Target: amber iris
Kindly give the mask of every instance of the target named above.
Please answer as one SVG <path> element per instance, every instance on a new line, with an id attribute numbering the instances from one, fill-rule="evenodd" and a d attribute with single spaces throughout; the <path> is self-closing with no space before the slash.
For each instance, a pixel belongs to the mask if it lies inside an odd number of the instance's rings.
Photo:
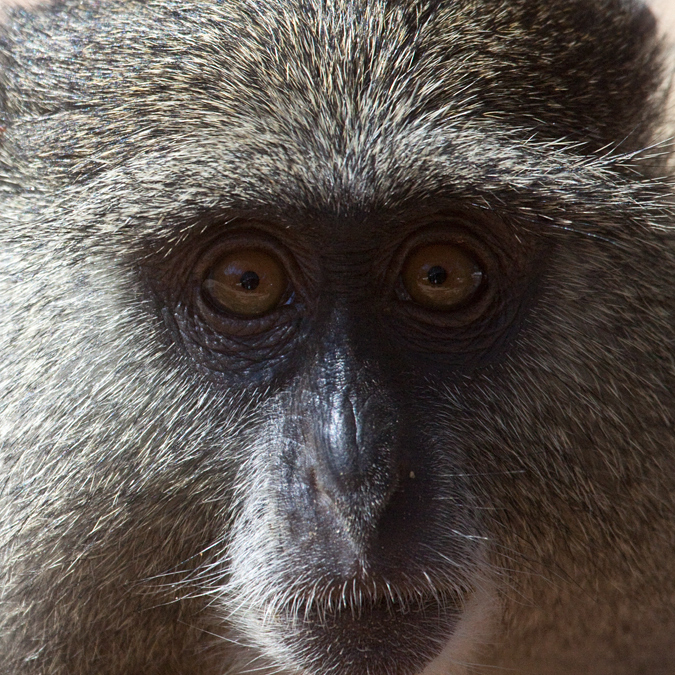
<path id="1" fill-rule="evenodd" d="M 467 302 L 475 295 L 482 282 L 484 274 L 476 259 L 466 250 L 458 245 L 447 243 L 441 243 L 421 246 L 413 251 L 405 261 L 402 272 L 402 281 L 412 300 L 425 308 L 437 310 L 450 310 L 455 309 Z"/>
<path id="2" fill-rule="evenodd" d="M 253 317 L 262 315 L 277 307 L 285 293 L 288 283 L 283 266 L 273 255 L 263 250 L 255 249 L 240 249 L 227 254 L 214 265 L 203 285 L 206 294 L 217 307 L 242 316 Z"/>

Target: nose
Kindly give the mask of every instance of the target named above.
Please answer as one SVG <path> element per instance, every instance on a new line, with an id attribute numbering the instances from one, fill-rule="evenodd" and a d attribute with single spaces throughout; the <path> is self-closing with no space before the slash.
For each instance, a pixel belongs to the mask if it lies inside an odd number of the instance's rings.
<path id="1" fill-rule="evenodd" d="M 307 420 L 310 426 L 308 450 L 318 491 L 327 498 L 354 538 L 366 536 L 377 524 L 378 520 L 397 484 L 396 457 L 396 417 L 392 406 L 385 396 L 354 384 L 343 389 L 338 387 L 315 398 L 317 408 Z"/>
<path id="2" fill-rule="evenodd" d="M 360 557 L 370 547 L 376 536 L 378 524 L 399 484 L 398 419 L 395 404 L 363 365 L 356 365 L 349 357 L 317 361 L 294 405 L 294 414 L 289 415 L 284 437 L 293 440 L 289 454 L 292 470 L 287 473 L 293 485 L 289 486 L 295 496 L 302 495 L 302 500 L 295 499 L 295 527 L 315 540 L 319 531 L 338 548 L 342 547 L 340 557 L 344 559 L 348 550 Z"/>

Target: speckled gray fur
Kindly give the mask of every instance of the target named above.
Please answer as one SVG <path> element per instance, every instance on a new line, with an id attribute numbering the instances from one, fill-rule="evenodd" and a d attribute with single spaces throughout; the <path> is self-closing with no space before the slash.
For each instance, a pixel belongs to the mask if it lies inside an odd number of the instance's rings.
<path id="1" fill-rule="evenodd" d="M 537 289 L 513 340 L 496 361 L 446 383 L 443 404 L 430 411 L 467 475 L 465 500 L 466 556 L 433 570 L 428 583 L 451 577 L 461 594 L 485 599 L 476 624 L 442 657 L 434 674 L 513 672 L 519 675 L 655 675 L 675 672 L 675 365 L 675 294 L 667 144 L 653 145 L 666 83 L 649 13 L 628 0 L 267 1 L 67 1 L 31 13 L 14 9 L 1 34 L 0 241 L 0 669 L 3 675 L 332 675 L 414 675 L 425 663 L 378 660 L 365 667 L 338 637 L 329 656 L 309 642 L 286 638 L 275 611 L 298 600 L 306 570 L 282 556 L 269 462 L 275 440 L 264 418 L 284 404 L 284 390 L 241 380 L 227 386 L 196 365 L 146 268 L 158 251 L 169 256 L 224 213 L 245 213 L 284 223 L 325 219 L 377 223 L 440 201 L 467 205 L 546 243 Z M 462 534 L 440 522 L 439 557 Z M 444 647 L 439 641 L 419 658 L 429 663 Z M 450 485 L 455 464 L 439 464 Z"/>

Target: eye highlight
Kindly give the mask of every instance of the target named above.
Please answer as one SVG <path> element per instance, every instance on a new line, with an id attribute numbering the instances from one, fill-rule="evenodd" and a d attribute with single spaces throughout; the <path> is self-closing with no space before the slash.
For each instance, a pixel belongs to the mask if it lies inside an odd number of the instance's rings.
<path id="1" fill-rule="evenodd" d="M 263 250 L 251 248 L 244 248 L 230 252 L 218 260 L 211 268 L 206 279 L 202 282 L 202 289 L 204 294 L 216 308 L 245 317 L 258 317 L 271 311 L 279 305 L 288 287 L 288 280 L 283 266 L 273 255 Z"/>
<path id="2" fill-rule="evenodd" d="M 459 307 L 471 299 L 476 293 L 484 278 L 484 271 L 473 256 L 462 247 L 449 243 L 426 244 L 414 250 L 404 262 L 401 274 L 403 285 L 414 302 L 428 309 L 443 311 L 452 310 Z"/>

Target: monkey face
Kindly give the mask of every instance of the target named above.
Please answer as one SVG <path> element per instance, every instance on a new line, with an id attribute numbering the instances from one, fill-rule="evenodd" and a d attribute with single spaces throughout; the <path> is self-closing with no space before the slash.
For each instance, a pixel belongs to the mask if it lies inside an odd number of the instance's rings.
<path id="1" fill-rule="evenodd" d="M 289 675 L 419 675 L 444 651 L 446 673 L 463 660 L 544 675 L 584 671 L 573 652 L 583 642 L 600 661 L 619 643 L 615 606 L 629 616 L 635 643 L 671 620 L 653 617 L 675 587 L 661 559 L 672 561 L 674 396 L 673 257 L 663 163 L 642 153 L 658 117 L 659 53 L 648 13 L 622 0 L 395 2 L 130 2 L 82 3 L 72 0 L 31 18 L 18 14 L 3 37 L 3 132 L 0 158 L 1 316 L 4 484 L 0 493 L 0 660 L 11 675 L 243 674 L 252 670 Z"/>
<path id="2" fill-rule="evenodd" d="M 380 215 L 381 225 L 373 228 L 366 214 L 319 215 L 303 224 L 218 217 L 196 237 L 188 237 L 166 255 L 158 254 L 153 286 L 171 312 L 170 326 L 178 342 L 215 386 L 265 389 L 264 413 L 251 422 L 255 441 L 237 479 L 245 496 L 231 534 L 231 578 L 225 589 L 240 605 L 235 619 L 249 634 L 270 631 L 264 645 L 275 654 L 305 654 L 308 641 L 328 656 L 317 661 L 315 650 L 300 660 L 305 668 L 345 668 L 345 654 L 331 656 L 331 645 L 337 640 L 354 646 L 349 658 L 353 672 L 418 672 L 453 631 L 485 563 L 484 537 L 470 485 L 464 444 L 449 424 L 448 391 L 460 381 L 471 382 L 473 372 L 499 359 L 512 340 L 532 295 L 538 249 L 531 236 L 516 242 L 511 227 L 491 214 L 477 211 L 431 213 L 422 218 L 406 213 Z"/>

